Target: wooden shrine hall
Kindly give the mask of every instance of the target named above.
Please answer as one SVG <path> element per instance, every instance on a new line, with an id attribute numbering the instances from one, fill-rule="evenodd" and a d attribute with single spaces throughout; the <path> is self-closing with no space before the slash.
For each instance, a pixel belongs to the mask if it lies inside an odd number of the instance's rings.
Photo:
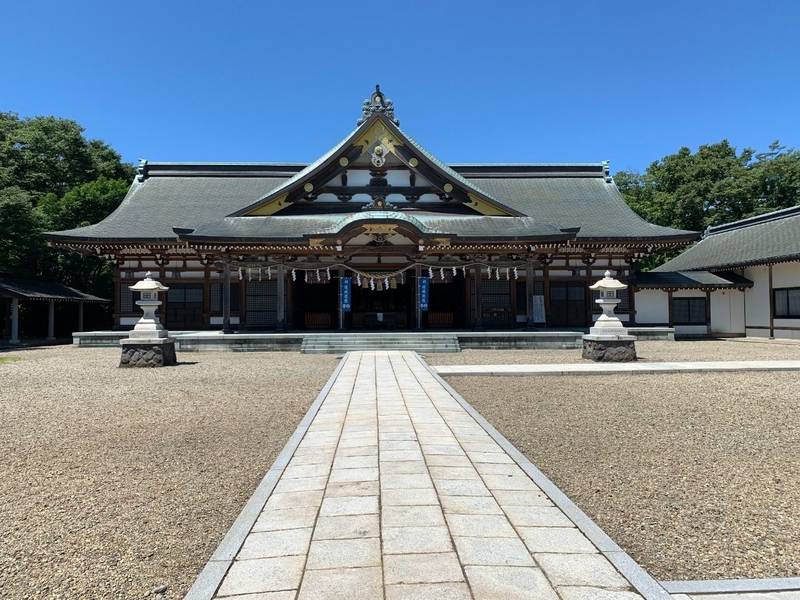
<path id="1" fill-rule="evenodd" d="M 425 150 L 399 127 L 393 104 L 376 85 L 353 131 L 312 164 L 268 163 L 158 163 L 142 161 L 128 193 L 118 209 L 99 224 L 46 234 L 51 245 L 116 261 L 115 326 L 129 329 L 140 315 L 129 287 L 149 271 L 169 288 L 160 316 L 169 329 L 243 331 L 586 328 L 597 314 L 588 286 L 610 268 L 622 281 L 633 281 L 640 261 L 651 253 L 688 245 L 698 237 L 695 233 L 658 226 L 642 220 L 626 205 L 609 172 L 608 164 L 446 164 Z M 617 313 L 630 324 L 636 324 L 635 293 L 627 293 Z"/>

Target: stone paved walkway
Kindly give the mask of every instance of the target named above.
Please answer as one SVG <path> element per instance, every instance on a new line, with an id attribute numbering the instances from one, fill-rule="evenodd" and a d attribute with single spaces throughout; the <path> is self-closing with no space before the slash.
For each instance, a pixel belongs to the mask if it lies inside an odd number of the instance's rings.
<path id="1" fill-rule="evenodd" d="M 640 373 L 645 374 L 670 373 L 778 371 L 800 371 L 800 360 L 766 360 L 748 361 L 702 361 L 680 362 L 646 362 L 606 363 L 598 362 L 539 364 L 442 365 L 434 367 L 440 375 L 489 375 L 498 376 L 505 375 L 512 376 L 535 375 L 605 375 L 623 373 Z"/>
<path id="2" fill-rule="evenodd" d="M 414 352 L 358 352 L 349 354 L 332 387 L 218 589 L 215 597 L 245 600 L 332 599 L 463 599 L 632 600 L 641 597 L 632 586 L 432 375 Z"/>

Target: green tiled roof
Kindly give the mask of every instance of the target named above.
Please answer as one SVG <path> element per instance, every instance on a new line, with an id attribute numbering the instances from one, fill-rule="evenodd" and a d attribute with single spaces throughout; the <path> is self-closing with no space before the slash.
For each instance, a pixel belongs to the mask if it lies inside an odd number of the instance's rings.
<path id="1" fill-rule="evenodd" d="M 659 272 L 735 268 L 750 265 L 793 260 L 800 260 L 800 205 L 708 229 L 700 242 L 673 259 L 653 270 Z"/>
<path id="2" fill-rule="evenodd" d="M 638 288 L 645 289 L 717 289 L 751 287 L 753 282 L 737 274 L 728 272 L 714 273 L 707 271 L 655 272 L 656 271 L 638 273 L 631 284 Z"/>

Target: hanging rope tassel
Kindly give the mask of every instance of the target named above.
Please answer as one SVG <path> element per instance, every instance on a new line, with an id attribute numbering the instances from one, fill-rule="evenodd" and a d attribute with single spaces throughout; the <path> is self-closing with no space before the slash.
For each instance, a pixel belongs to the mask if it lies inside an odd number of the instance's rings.
<path id="1" fill-rule="evenodd" d="M 331 279 L 331 272 L 330 267 L 328 267 L 326 268 L 327 280 L 330 281 Z"/>
<path id="2" fill-rule="evenodd" d="M 292 269 L 291 274 L 292 281 L 296 281 L 296 273 L 295 269 Z"/>
<path id="3" fill-rule="evenodd" d="M 241 282 L 243 279 L 243 272 L 241 267 L 239 267 L 238 270 L 238 277 Z"/>
<path id="4" fill-rule="evenodd" d="M 271 279 L 271 268 L 272 267 L 268 266 L 267 271 L 267 276 L 270 281 Z M 259 269 L 259 273 L 261 270 L 262 269 Z"/>
<path id="5" fill-rule="evenodd" d="M 452 269 L 452 274 L 454 278 L 457 274 L 457 270 L 455 266 L 453 266 Z"/>
<path id="6" fill-rule="evenodd" d="M 428 275 L 430 279 L 433 279 L 433 272 L 432 267 L 429 266 L 428 269 Z"/>
<path id="7" fill-rule="evenodd" d="M 466 267 L 464 266 L 462 266 L 462 274 L 465 279 L 466 277 Z"/>
<path id="8" fill-rule="evenodd" d="M 375 289 L 375 282 L 374 278 L 370 278 L 370 288 L 373 292 Z"/>
<path id="9" fill-rule="evenodd" d="M 515 280 L 518 279 L 518 269 L 519 268 L 515 267 L 513 269 L 514 278 Z"/>
<path id="10" fill-rule="evenodd" d="M 507 281 L 510 280 L 510 272 L 509 268 L 506 268 L 505 273 L 506 279 Z"/>

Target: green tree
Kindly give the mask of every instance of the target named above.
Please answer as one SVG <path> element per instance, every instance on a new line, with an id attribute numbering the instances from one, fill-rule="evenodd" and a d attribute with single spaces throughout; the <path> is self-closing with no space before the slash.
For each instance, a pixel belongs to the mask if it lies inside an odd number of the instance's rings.
<path id="1" fill-rule="evenodd" d="M 0 112 L 0 270 L 23 276 L 52 278 L 102 296 L 111 294 L 111 271 L 103 260 L 48 248 L 40 235 L 41 231 L 67 229 L 98 222 L 115 209 L 124 197 L 134 173 L 133 167 L 123 162 L 116 151 L 102 141 L 87 139 L 80 125 L 73 121 L 50 116 L 20 118 L 17 114 Z"/>
<path id="2" fill-rule="evenodd" d="M 0 272 L 17 273 L 36 268 L 45 250 L 43 241 L 40 235 L 41 228 L 28 193 L 18 187 L 8 187 L 0 190 Z"/>
<path id="3" fill-rule="evenodd" d="M 78 185 L 65 193 L 62 198 L 50 192 L 40 200 L 38 207 L 44 221 L 49 229 L 60 230 L 79 227 L 99 222 L 112 212 L 119 204 L 121 200 L 125 195 L 129 186 L 129 181 L 120 179 L 109 179 L 101 175 L 97 180 Z"/>

